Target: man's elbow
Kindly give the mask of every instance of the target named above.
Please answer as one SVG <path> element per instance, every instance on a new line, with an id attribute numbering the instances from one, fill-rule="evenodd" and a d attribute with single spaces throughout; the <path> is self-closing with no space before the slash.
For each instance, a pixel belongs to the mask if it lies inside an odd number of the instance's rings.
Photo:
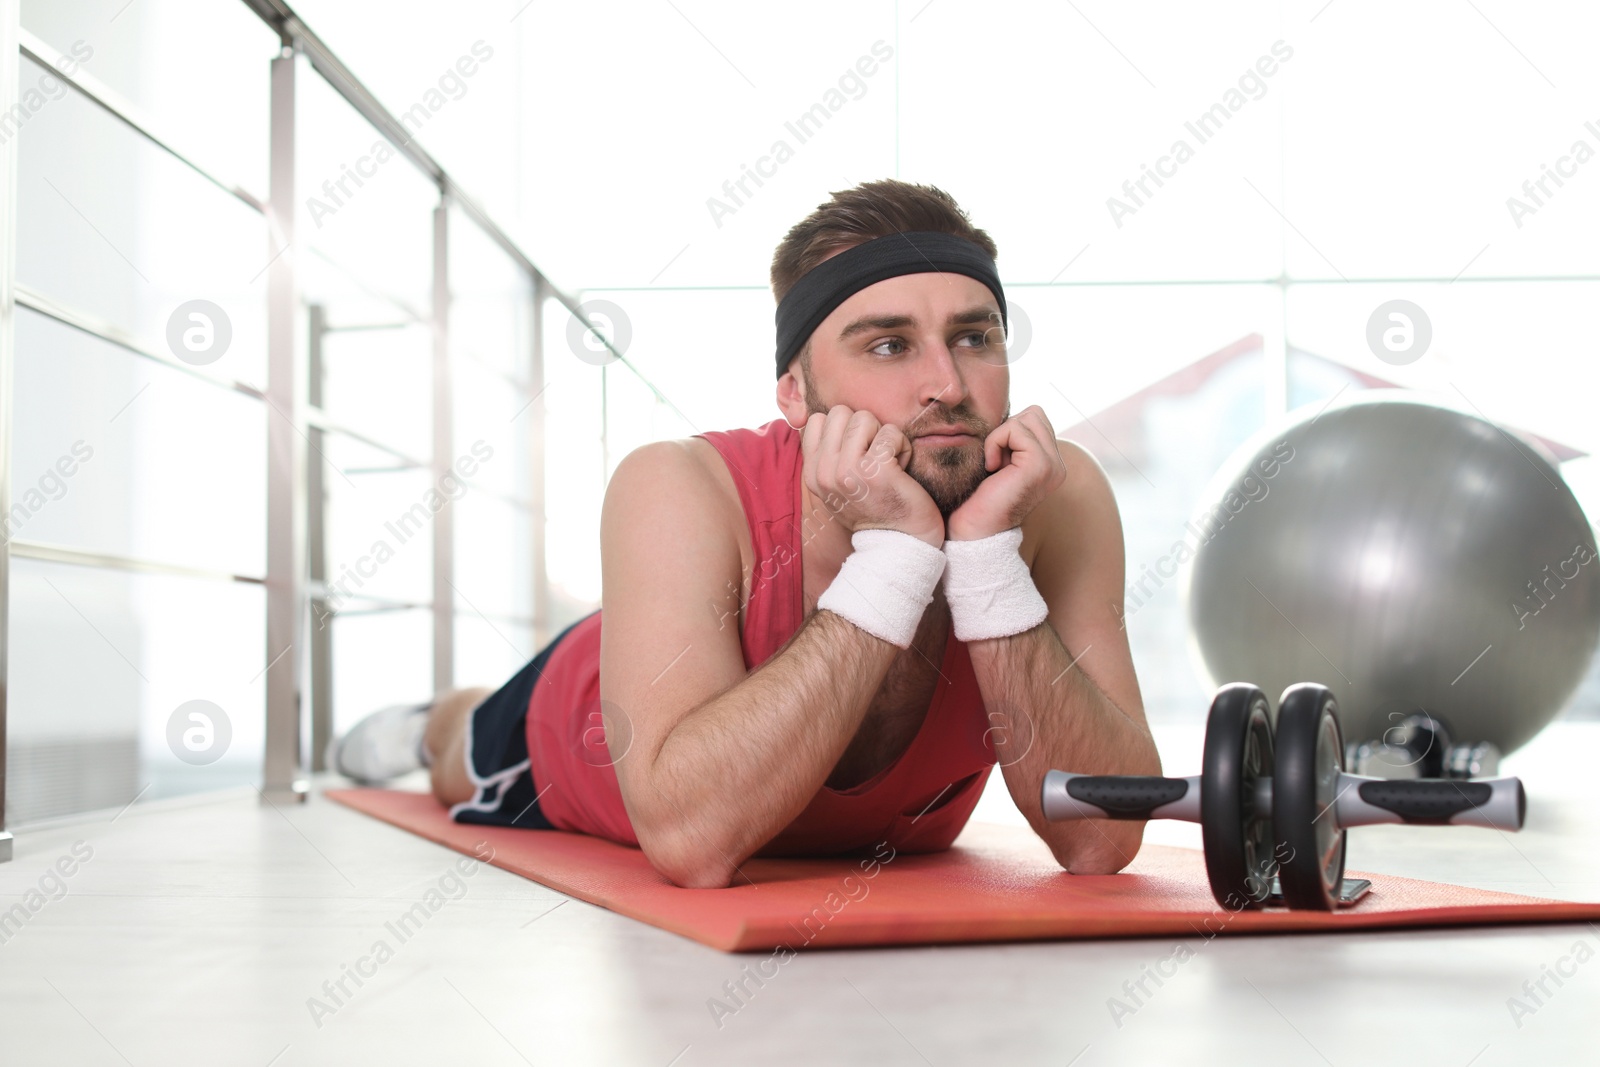
<path id="1" fill-rule="evenodd" d="M 1052 848 L 1052 855 L 1064 870 L 1074 875 L 1106 875 L 1119 873 L 1132 862 L 1142 844 L 1143 825 L 1123 822 L 1108 829 L 1108 837 L 1097 837 L 1092 841 L 1082 839 L 1065 842 Z"/>
<path id="2" fill-rule="evenodd" d="M 686 838 L 681 833 L 661 833 L 647 838 L 640 834 L 640 847 L 654 868 L 676 886 L 694 889 L 717 889 L 729 887 L 733 877 L 733 870 L 722 856 Z"/>
<path id="3" fill-rule="evenodd" d="M 1078 875 L 1109 875 L 1118 873 L 1131 862 L 1130 858 L 1109 851 L 1097 852 L 1086 851 L 1056 856 L 1057 861 L 1067 873 Z"/>
<path id="4" fill-rule="evenodd" d="M 684 888 L 723 888 L 730 885 L 735 869 L 703 827 L 691 829 L 679 806 L 666 800 L 660 789 L 648 780 L 638 777 L 649 768 L 636 766 L 626 768 L 618 764 L 618 779 L 629 820 L 639 847 L 654 869 L 674 884 Z"/>

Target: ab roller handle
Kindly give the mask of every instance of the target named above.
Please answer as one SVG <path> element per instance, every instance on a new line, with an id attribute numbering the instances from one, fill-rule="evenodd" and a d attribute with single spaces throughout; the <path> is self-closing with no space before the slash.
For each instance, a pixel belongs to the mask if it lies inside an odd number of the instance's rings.
<path id="1" fill-rule="evenodd" d="M 1045 776 L 1042 791 L 1042 806 L 1045 819 L 1052 821 L 1097 818 L 1128 820 L 1169 819 L 1200 821 L 1200 777 L 1172 778 L 1149 776 L 1094 776 L 1051 770 Z"/>
<path id="2" fill-rule="evenodd" d="M 1507 830 L 1522 829 L 1527 803 L 1521 779 L 1510 777 L 1488 780 L 1388 780 L 1340 773 L 1332 813 L 1338 827 L 1347 828 L 1388 823 L 1426 825 L 1472 825 Z M 1096 818 L 1140 821 L 1160 819 L 1200 822 L 1200 776 L 1173 778 L 1146 776 L 1091 776 L 1053 770 L 1046 773 L 1042 790 L 1042 807 L 1046 820 L 1061 821 Z M 1263 818 L 1271 813 L 1271 779 L 1257 781 L 1253 806 Z"/>
<path id="3" fill-rule="evenodd" d="M 1522 782 L 1515 777 L 1468 781 L 1448 779 L 1389 780 L 1340 773 L 1332 811 L 1341 828 L 1390 823 L 1429 825 L 1473 825 L 1505 830 L 1521 830 L 1525 821 L 1526 799 Z"/>

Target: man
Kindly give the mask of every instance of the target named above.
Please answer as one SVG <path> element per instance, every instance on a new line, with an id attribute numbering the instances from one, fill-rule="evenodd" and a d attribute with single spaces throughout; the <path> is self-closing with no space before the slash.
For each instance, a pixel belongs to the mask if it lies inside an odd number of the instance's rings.
<path id="1" fill-rule="evenodd" d="M 941 189 L 883 180 L 838 193 L 785 235 L 770 269 L 778 309 L 777 404 L 785 417 L 762 426 L 652 443 L 627 455 L 610 478 L 602 510 L 602 610 L 573 623 L 500 691 L 457 690 L 415 709 L 388 709 L 367 718 L 335 749 L 335 767 L 371 782 L 429 764 L 435 794 L 457 820 L 586 832 L 640 847 L 658 871 L 680 887 L 727 887 L 749 856 L 846 854 L 880 844 L 911 853 L 947 849 L 968 818 L 996 761 L 1015 803 L 1066 871 L 1114 874 L 1139 850 L 1142 822 L 1045 822 L 1039 788 L 1049 768 L 1099 774 L 1160 774 L 1121 620 L 1124 565 L 1121 523 L 1106 475 L 1088 452 L 1058 438 L 1038 405 L 1010 415 L 1004 295 L 994 268 L 995 245 Z"/>

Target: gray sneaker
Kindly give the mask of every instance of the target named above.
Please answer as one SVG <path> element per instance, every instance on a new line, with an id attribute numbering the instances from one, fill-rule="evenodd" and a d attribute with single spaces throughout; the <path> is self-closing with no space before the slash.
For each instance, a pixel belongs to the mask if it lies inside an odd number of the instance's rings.
<path id="1" fill-rule="evenodd" d="M 331 770 L 365 785 L 379 784 L 415 771 L 426 765 L 421 748 L 430 703 L 391 706 L 373 712 L 363 718 L 344 734 L 330 742 L 326 754 L 326 764 Z"/>

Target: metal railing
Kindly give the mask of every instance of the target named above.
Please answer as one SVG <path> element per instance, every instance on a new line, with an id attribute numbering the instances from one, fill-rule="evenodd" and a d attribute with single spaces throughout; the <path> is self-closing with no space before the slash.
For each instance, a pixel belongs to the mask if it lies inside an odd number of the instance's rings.
<path id="1" fill-rule="evenodd" d="M 455 539 L 450 507 L 439 508 L 432 516 L 431 599 L 423 603 L 356 593 L 335 607 L 329 597 L 321 444 L 329 437 L 344 436 L 440 478 L 448 471 L 452 444 L 449 240 L 453 208 L 502 250 L 530 285 L 532 318 L 523 390 L 531 403 L 544 389 L 544 307 L 548 300 L 581 317 L 578 301 L 555 286 L 508 235 L 286 4 L 272 0 L 241 0 L 278 35 L 282 50 L 270 63 L 269 186 L 262 197 L 231 178 L 199 140 L 170 130 L 81 68 L 61 63 L 61 53 L 20 26 L 20 0 L 0 0 L 0 115 L 17 104 L 21 57 L 53 70 L 70 89 L 262 216 L 273 259 L 267 269 L 267 379 L 264 387 L 222 376 L 175 358 L 111 321 L 16 283 L 17 136 L 0 141 L 0 516 L 10 511 L 16 306 L 204 382 L 263 402 L 267 437 L 267 545 L 265 574 L 243 574 L 27 540 L 9 540 L 0 546 L 0 862 L 12 857 L 5 807 L 6 728 L 9 688 L 10 560 L 15 557 L 60 564 L 264 585 L 266 609 L 266 725 L 261 790 L 265 803 L 304 800 L 330 734 L 333 682 L 330 629 L 311 618 L 425 608 L 432 614 L 432 686 L 440 691 L 454 684 Z M 311 72 L 326 82 L 438 189 L 432 214 L 431 351 L 431 455 L 425 459 L 341 422 L 323 408 L 322 339 L 332 328 L 319 307 L 304 305 L 294 256 L 278 254 L 295 245 L 297 217 L 295 104 Z M 539 645 L 548 637 L 549 593 L 544 544 L 544 412 L 536 405 L 531 417 L 526 496 L 483 489 L 532 516 L 532 614 L 513 620 L 530 626 Z M 598 329 L 593 331 L 623 366 L 665 401 Z M 309 725 L 310 759 L 303 749 Z"/>
<path id="2" fill-rule="evenodd" d="M 17 137 L 9 137 L 0 143 L 0 517 L 10 514 L 14 383 L 16 234 L 17 202 Z M 10 560 L 13 547 L 8 543 L 0 547 L 0 863 L 12 859 L 13 841 L 5 816 L 7 777 L 6 721 L 10 692 Z M 10 115 L 18 103 L 20 79 L 20 0 L 0 0 L 0 115 Z"/>

